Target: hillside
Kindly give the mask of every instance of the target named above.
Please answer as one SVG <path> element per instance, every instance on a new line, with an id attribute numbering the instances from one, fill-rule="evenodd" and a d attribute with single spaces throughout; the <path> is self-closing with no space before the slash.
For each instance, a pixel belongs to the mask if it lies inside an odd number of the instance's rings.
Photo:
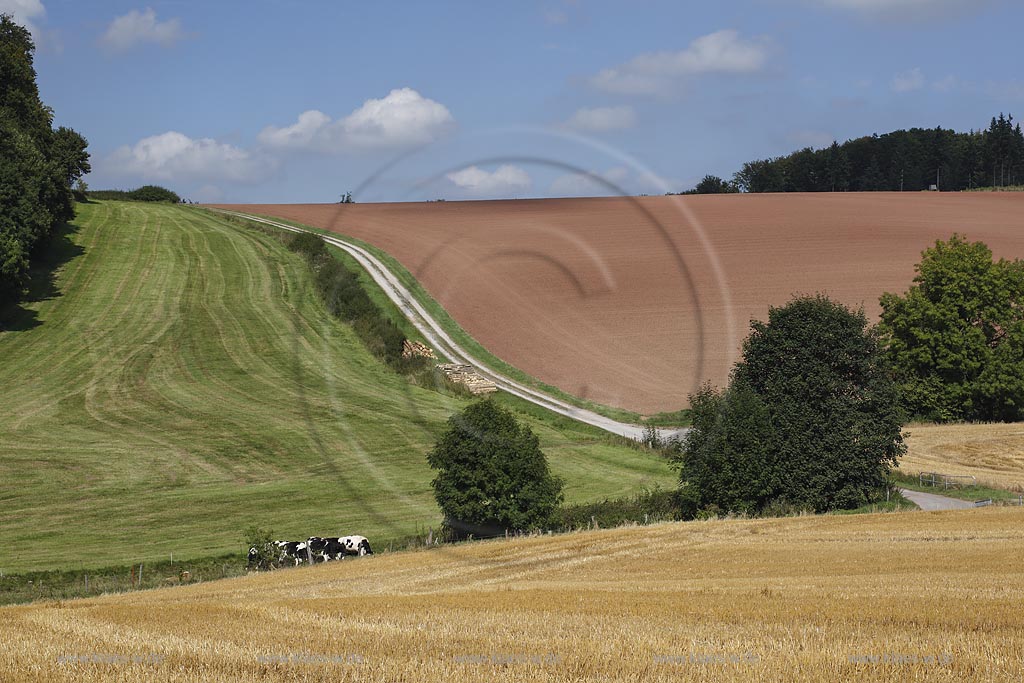
<path id="1" fill-rule="evenodd" d="M 329 317 L 313 290 L 307 266 L 273 237 L 184 207 L 115 202 L 82 204 L 70 235 L 72 257 L 58 274 L 55 293 L 31 303 L 18 325 L 0 333 L 0 457 L 0 571 L 104 566 L 155 559 L 198 557 L 239 551 L 244 528 L 258 524 L 288 538 L 360 532 L 382 543 L 440 522 L 424 457 L 447 418 L 465 401 L 413 386 L 374 359 L 350 329 Z M 636 491 L 641 484 L 671 486 L 675 477 L 662 459 L 617 444 L 596 430 L 529 412 L 522 417 L 537 432 L 554 472 L 566 478 L 569 501 L 595 500 Z"/>
<path id="2" fill-rule="evenodd" d="M 734 195 L 338 205 L 245 205 L 232 208 L 296 221 L 366 240 L 399 260 L 468 333 L 499 358 L 541 380 L 577 396 L 644 413 L 678 410 L 702 380 L 723 385 L 752 318 L 765 319 L 769 305 L 782 305 L 797 293 L 823 292 L 877 317 L 879 296 L 886 291 L 906 291 L 923 249 L 957 231 L 989 244 L 997 257 L 1024 257 L 1024 196 L 1018 194 L 825 193 L 805 195 Z"/>
<path id="3" fill-rule="evenodd" d="M 23 680 L 130 681 L 378 680 L 583 681 L 767 681 L 1018 680 L 1024 673 L 1024 588 L 1018 568 L 1024 560 L 1024 530 L 1020 508 L 993 508 L 967 511 L 679 523 L 470 544 L 423 552 L 405 552 L 198 585 L 73 601 L 0 608 L 0 677 Z M 109 663 L 89 661 L 96 654 Z"/>

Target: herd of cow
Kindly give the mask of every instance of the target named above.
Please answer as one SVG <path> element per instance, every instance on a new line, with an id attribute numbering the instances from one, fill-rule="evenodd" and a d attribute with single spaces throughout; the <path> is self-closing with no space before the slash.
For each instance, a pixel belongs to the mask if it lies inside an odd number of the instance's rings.
<path id="1" fill-rule="evenodd" d="M 365 536 L 354 535 L 343 537 L 311 537 L 304 541 L 275 541 L 266 543 L 262 547 L 254 546 L 250 547 L 248 555 L 248 565 L 250 569 L 265 569 L 292 564 L 296 566 L 305 563 L 313 564 L 342 559 L 346 556 L 361 556 L 374 554 Z"/>

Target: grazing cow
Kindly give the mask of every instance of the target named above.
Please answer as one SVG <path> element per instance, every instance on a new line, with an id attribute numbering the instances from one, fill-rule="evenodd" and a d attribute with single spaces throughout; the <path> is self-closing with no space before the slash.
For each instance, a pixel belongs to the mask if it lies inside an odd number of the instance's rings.
<path id="1" fill-rule="evenodd" d="M 259 568 L 260 560 L 260 549 L 256 546 L 251 546 L 248 552 L 248 567 L 250 570 L 255 568 Z"/>
<path id="2" fill-rule="evenodd" d="M 341 560 L 346 555 L 344 546 L 339 538 L 310 537 L 307 541 L 314 558 L 314 562 L 320 561 L 323 562 L 334 560 Z"/>
<path id="3" fill-rule="evenodd" d="M 360 556 L 374 554 L 366 537 L 358 535 L 341 537 L 336 540 L 344 547 L 345 554 L 350 555 L 356 555 Z"/>
<path id="4" fill-rule="evenodd" d="M 295 567 L 308 559 L 311 553 L 307 553 L 308 547 L 307 541 L 275 541 L 274 543 L 278 548 L 280 552 L 278 563 L 282 564 L 287 560 L 293 560 Z"/>

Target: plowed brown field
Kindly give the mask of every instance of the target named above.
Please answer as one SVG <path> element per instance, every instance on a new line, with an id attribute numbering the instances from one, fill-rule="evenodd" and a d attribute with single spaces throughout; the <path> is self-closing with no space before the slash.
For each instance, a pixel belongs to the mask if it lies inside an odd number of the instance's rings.
<path id="1" fill-rule="evenodd" d="M 233 205 L 226 208 L 289 219 L 365 240 L 397 258 L 468 332 L 492 353 L 530 374 L 575 395 L 610 405 L 648 413 L 683 408 L 687 394 L 704 380 L 724 384 L 752 318 L 764 319 L 770 305 L 782 305 L 795 294 L 822 292 L 849 305 L 863 306 L 873 320 L 879 313 L 878 298 L 884 291 L 906 291 L 923 248 L 958 231 L 988 244 L 999 257 L 1024 257 L 1024 194 L 846 193 L 532 200 L 338 205 Z"/>

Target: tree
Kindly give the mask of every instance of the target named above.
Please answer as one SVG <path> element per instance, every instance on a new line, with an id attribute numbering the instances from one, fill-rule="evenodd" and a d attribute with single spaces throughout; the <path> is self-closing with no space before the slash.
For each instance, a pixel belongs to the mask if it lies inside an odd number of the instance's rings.
<path id="1" fill-rule="evenodd" d="M 53 157 L 61 176 L 62 180 L 68 188 L 73 188 L 76 182 L 91 171 L 90 156 L 87 150 L 88 142 L 82 135 L 70 128 L 61 127 L 54 131 L 53 140 Z"/>
<path id="2" fill-rule="evenodd" d="M 730 182 L 728 182 L 719 177 L 712 175 L 706 175 L 695 187 L 690 193 L 695 194 L 725 194 L 738 192 L 738 189 Z"/>
<path id="3" fill-rule="evenodd" d="M 89 169 L 85 138 L 67 128 L 52 129 L 52 111 L 40 101 L 33 64 L 34 45 L 29 31 L 15 23 L 8 14 L 0 14 L 0 305 L 17 299 L 25 286 L 32 256 L 39 253 L 41 245 L 60 224 L 74 216 L 72 182 Z"/>
<path id="4" fill-rule="evenodd" d="M 436 499 L 445 517 L 445 526 L 459 537 L 471 534 L 478 536 L 496 535 L 508 531 L 523 531 L 540 528 L 546 525 L 562 500 L 562 481 L 550 473 L 538 439 L 528 427 L 518 424 L 513 414 L 489 399 L 471 405 L 449 419 L 447 431 L 441 436 L 428 456 L 428 464 L 438 472 L 432 483 Z"/>
<path id="5" fill-rule="evenodd" d="M 912 287 L 902 296 L 886 292 L 881 298 L 883 334 L 894 365 L 903 403 L 910 414 L 937 421 L 960 420 L 1018 420 L 1024 417 L 1024 263 L 1019 261 L 993 260 L 991 250 L 982 242 L 968 242 L 963 235 L 954 234 L 948 242 L 939 241 L 923 252 Z"/>
<path id="6" fill-rule="evenodd" d="M 755 321 L 744 345 L 743 360 L 735 366 L 729 388 L 721 394 L 707 387 L 690 398 L 694 422 L 680 458 L 681 501 L 693 511 L 713 506 L 724 511 L 759 512 L 778 505 L 820 511 L 858 507 L 883 491 L 890 470 L 904 450 L 896 393 L 879 339 L 861 311 L 854 312 L 822 296 L 797 298 L 782 308 L 771 308 L 767 323 Z"/>
<path id="7" fill-rule="evenodd" d="M 707 384 L 690 397 L 692 426 L 684 445 L 684 455 L 675 459 L 682 468 L 679 496 L 680 507 L 686 516 L 691 517 L 701 510 L 713 506 L 719 510 L 755 514 L 763 510 L 777 493 L 778 486 L 773 482 L 774 472 L 771 449 L 775 440 L 767 407 L 758 395 L 744 382 L 733 382 L 727 390 L 720 392 Z"/>

